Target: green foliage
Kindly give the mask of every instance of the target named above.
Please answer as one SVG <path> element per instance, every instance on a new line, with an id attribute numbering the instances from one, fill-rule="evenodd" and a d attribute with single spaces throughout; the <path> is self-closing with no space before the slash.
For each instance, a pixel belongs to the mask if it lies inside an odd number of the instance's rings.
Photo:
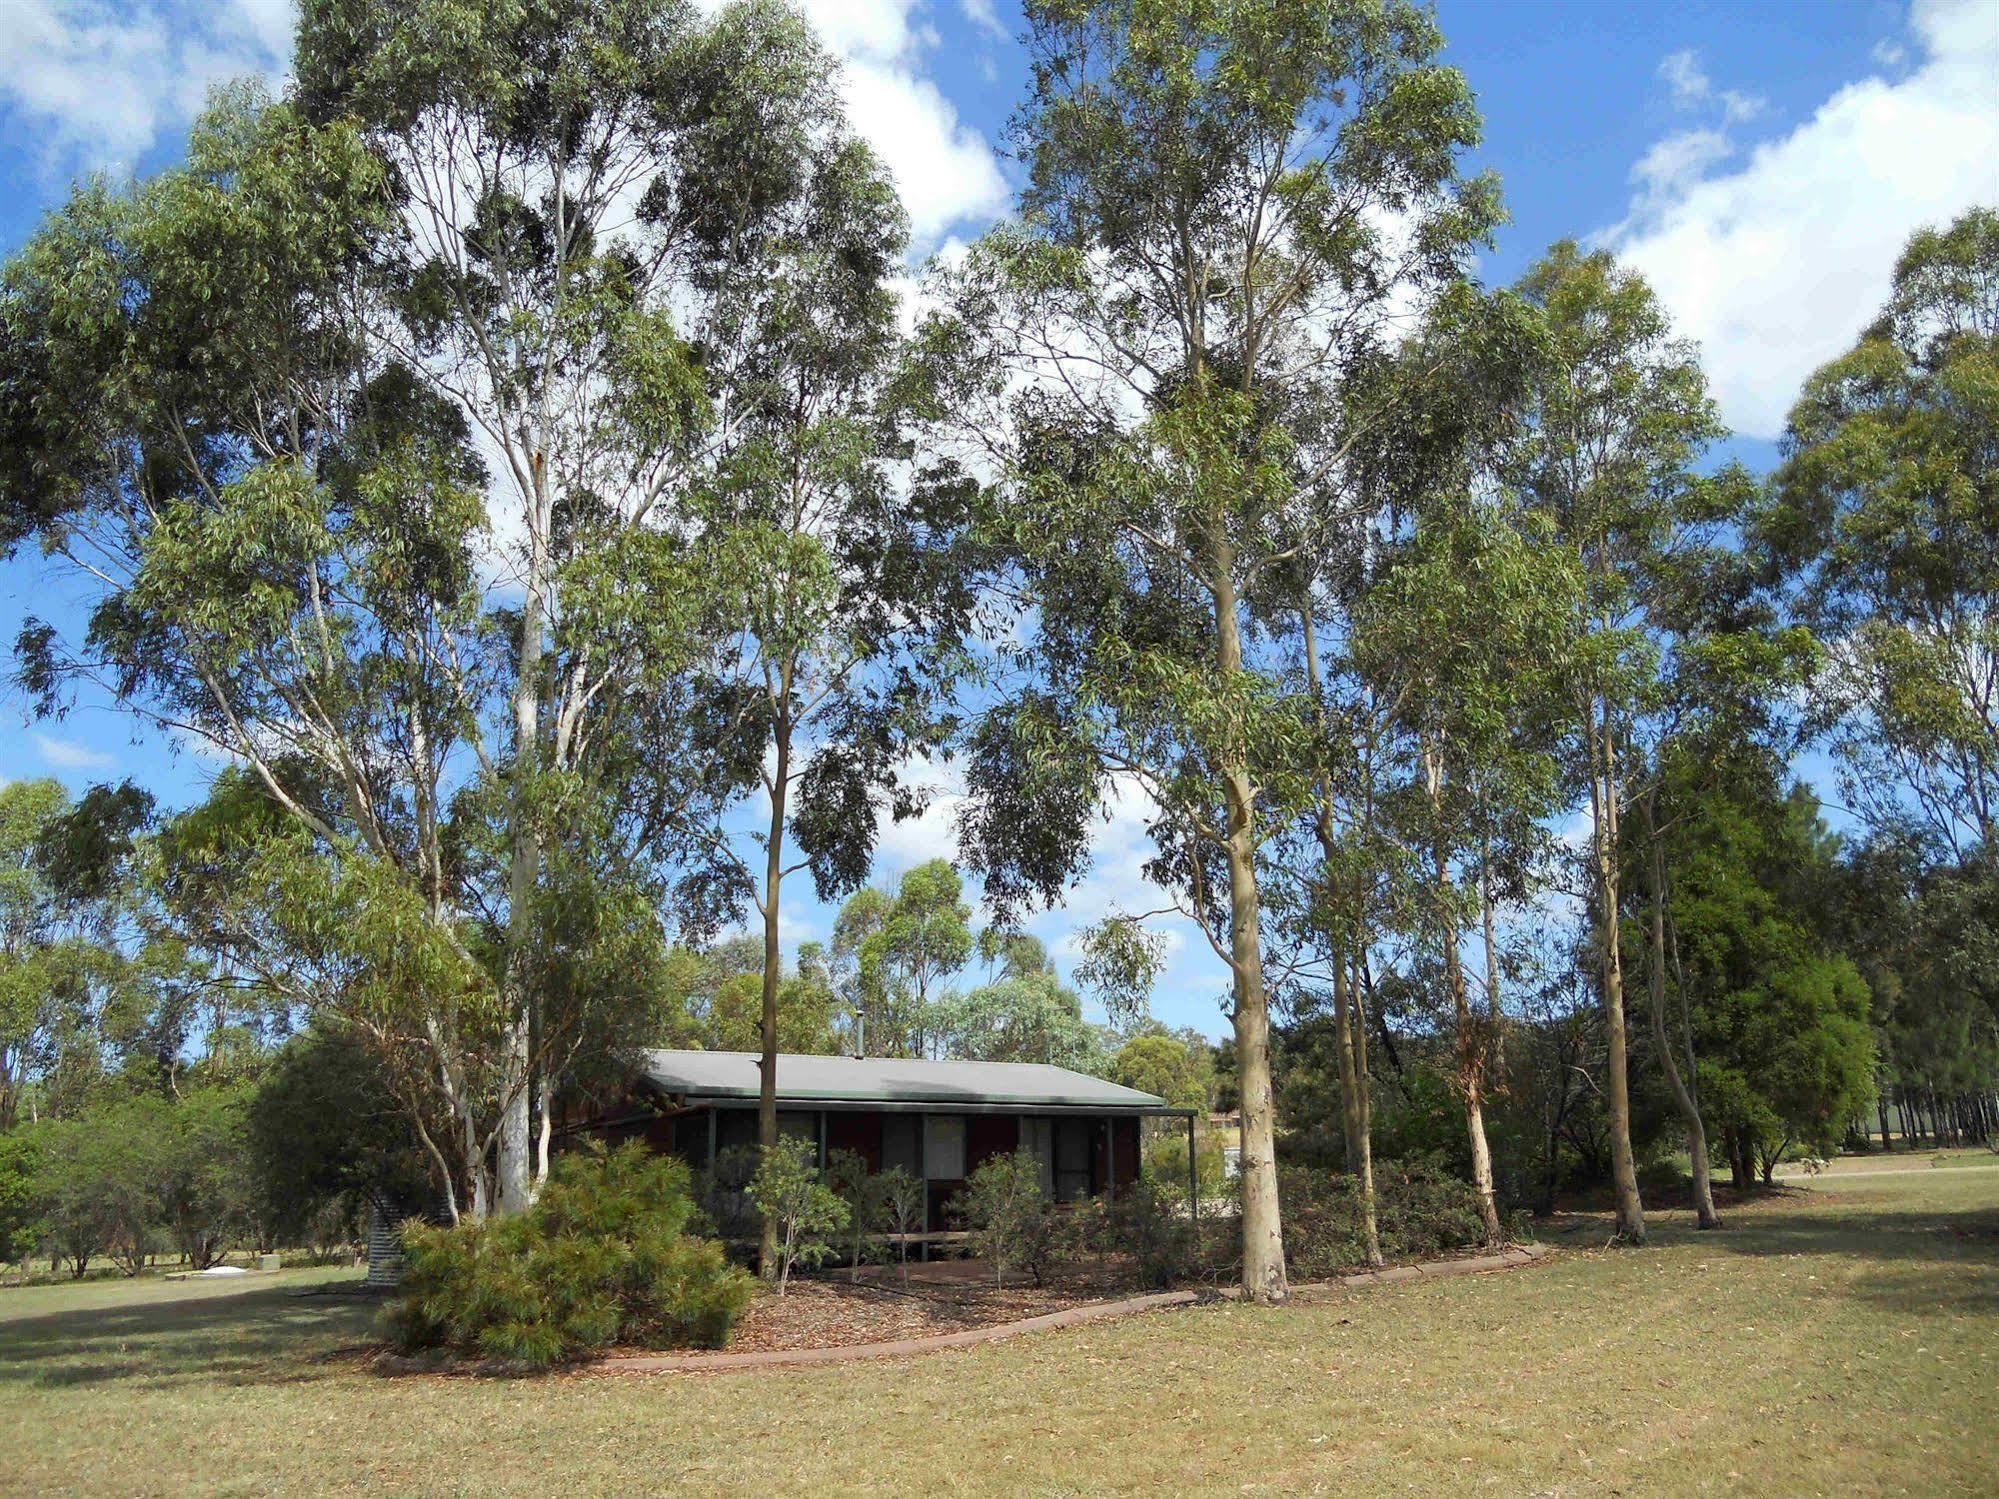
<path id="1" fill-rule="evenodd" d="M 1147 931 L 1138 921 L 1120 912 L 1084 930 L 1078 939 L 1082 957 L 1076 968 L 1076 981 L 1094 994 L 1103 1005 L 1112 1030 L 1130 1031 L 1147 1017 L 1152 989 L 1165 959 L 1165 938 Z"/>
<path id="2" fill-rule="evenodd" d="M 248 1116 L 253 1090 L 247 1084 L 193 1088 L 165 1110 L 153 1165 L 153 1191 L 164 1230 L 194 1270 L 204 1269 L 217 1262 L 232 1241 L 248 1240 L 258 1249 L 275 1248 L 251 1167 Z"/>
<path id="3" fill-rule="evenodd" d="M 1684 804 L 1669 859 L 1681 980 L 1688 987 L 1703 1110 L 1721 1130 L 1775 1148 L 1787 1140 L 1827 1151 L 1872 1102 L 1875 1059 L 1869 989 L 1850 959 L 1828 948 L 1819 928 L 1822 896 L 1830 884 L 1833 847 L 1807 794 L 1781 798 L 1767 779 L 1749 778 Z"/>
<path id="4" fill-rule="evenodd" d="M 1083 1019 L 1079 997 L 1051 972 L 1006 977 L 936 1002 L 930 1009 L 930 1028 L 947 1056 L 989 1061 L 1051 1064 L 1101 1076 L 1108 1060 L 1101 1030 Z"/>
<path id="5" fill-rule="evenodd" d="M 1773 502 L 1761 525 L 1764 543 L 1798 582 L 1802 612 L 1831 644 L 1814 717 L 1835 734 L 1847 800 L 1879 827 L 1912 822 L 1958 855 L 1999 829 L 1999 739 L 1990 710 L 1990 667 L 1999 647 L 1999 406 L 1999 210 L 1979 206 L 1942 229 L 1924 229 L 1913 236 L 1898 262 L 1888 303 L 1854 347 L 1812 375 L 1791 414 Z"/>
<path id="6" fill-rule="evenodd" d="M 631 1142 L 612 1150 L 569 1154 L 556 1161 L 532 1209 L 504 1220 L 446 1228 L 411 1223 L 402 1230 L 405 1260 L 398 1298 L 384 1314 L 390 1336 L 405 1351 L 439 1348 L 539 1369 L 614 1345 L 716 1347 L 723 1343 L 754 1290 L 751 1278 L 726 1263 L 719 1245 L 686 1234 L 693 1208 L 685 1165 Z"/>
<path id="7" fill-rule="evenodd" d="M 1007 1270 L 1026 1265 L 1039 1283 L 1050 1252 L 1050 1204 L 1042 1184 L 1042 1163 L 1025 1150 L 989 1158 L 968 1176 L 958 1200 L 978 1255 L 992 1263 L 996 1286 L 1004 1286 Z"/>
<path id="8" fill-rule="evenodd" d="M 1377 1211 L 1382 1255 L 1391 1260 L 1420 1260 L 1481 1244 L 1484 1231 L 1477 1198 L 1469 1184 L 1422 1160 L 1376 1164 Z M 1295 1274 L 1308 1279 L 1324 1278 L 1366 1263 L 1357 1178 L 1323 1167 L 1281 1166 L 1279 1174 L 1287 1234 L 1287 1258 Z"/>
<path id="9" fill-rule="evenodd" d="M 137 1275 L 159 1243 L 162 1217 L 157 1188 L 163 1165 L 168 1105 L 157 1098 L 134 1098 L 96 1109 L 76 1119 L 50 1121 L 35 1128 L 38 1165 L 35 1199 L 43 1246 L 50 1255 L 67 1263 L 74 1277 L 81 1278 L 92 1259 L 107 1255 L 127 1277 Z"/>
<path id="10" fill-rule="evenodd" d="M 139 918 L 147 909 L 145 829 L 152 799 L 133 785 L 92 787 L 73 803 L 57 781 L 11 781 L 0 789 L 0 1131 L 12 1127 L 26 1112 L 41 1117 L 73 1116 L 85 1108 L 117 1065 L 171 1073 L 187 1037 L 189 975 L 175 944 L 143 931 Z"/>
<path id="11" fill-rule="evenodd" d="M 38 1243 L 37 1196 L 40 1173 L 40 1146 L 36 1130 L 18 1129 L 0 1132 L 0 1261 L 24 1260 Z"/>
<path id="12" fill-rule="evenodd" d="M 1213 1051 L 1199 1034 L 1191 1031 L 1175 1034 L 1153 1030 L 1130 1037 L 1114 1054 L 1105 1073 L 1113 1082 L 1164 1098 L 1171 1107 L 1208 1110 L 1214 1085 Z"/>
<path id="13" fill-rule="evenodd" d="M 1183 1129 L 1168 1126 L 1146 1140 L 1143 1158 L 1144 1170 L 1162 1192 L 1183 1208 L 1187 1207 L 1188 1143 Z M 1226 1199 L 1230 1191 L 1223 1137 L 1217 1132 L 1201 1129 L 1196 1136 L 1197 1187 L 1204 1212 L 1211 1212 Z"/>
<path id="14" fill-rule="evenodd" d="M 696 1198 L 704 1230 L 724 1240 L 735 1242 L 754 1237 L 759 1225 L 756 1207 L 749 1190 L 761 1160 L 760 1147 L 749 1143 L 719 1150 L 711 1164 L 701 1169 L 696 1177 Z"/>
<path id="15" fill-rule="evenodd" d="M 928 1207 L 928 1184 L 899 1165 L 881 1173 L 876 1178 L 882 1225 L 887 1232 L 897 1236 L 898 1261 L 901 1279 L 907 1285 L 909 1247 L 906 1236 L 924 1231 Z"/>
<path id="16" fill-rule="evenodd" d="M 1127 1257 L 1140 1284 L 1153 1289 L 1164 1289 L 1192 1273 L 1198 1261 L 1198 1224 L 1185 1213 L 1184 1187 L 1176 1194 L 1169 1178 L 1148 1169 L 1133 1182 L 1119 1186 L 1109 1207 L 1109 1238 L 1116 1251 Z"/>
<path id="17" fill-rule="evenodd" d="M 823 1181 L 815 1162 L 816 1149 L 807 1142 L 784 1137 L 765 1151 L 749 1186 L 749 1195 L 764 1220 L 774 1226 L 777 1265 L 764 1267 L 766 1276 L 775 1268 L 781 1295 L 785 1294 L 793 1268 L 819 1264 L 837 1252 L 826 1237 L 846 1226 L 852 1213 L 847 1202 Z"/>
<path id="18" fill-rule="evenodd" d="M 734 946 L 753 959 L 753 966 L 734 968 L 735 956 L 727 953 L 709 961 L 698 984 L 700 1041 L 707 1050 L 760 1051 L 763 977 L 761 944 L 742 938 Z M 810 956 L 802 950 L 800 968 L 781 977 L 777 997 L 777 1044 L 780 1052 L 827 1056 L 839 1052 L 838 999 L 821 965 L 804 961 Z"/>
<path id="19" fill-rule="evenodd" d="M 881 1175 L 870 1171 L 865 1157 L 851 1150 L 835 1150 L 827 1156 L 826 1183 L 846 1204 L 849 1213 L 845 1228 L 851 1281 L 856 1279 L 871 1237 L 884 1227 L 887 1192 L 894 1186 Z"/>
<path id="20" fill-rule="evenodd" d="M 287 1042 L 247 1105 L 247 1162 L 269 1235 L 283 1243 L 308 1237 L 330 1208 L 338 1215 L 351 1212 L 367 1194 L 378 1193 L 391 1202 L 418 1203 L 431 1193 L 431 1168 L 377 1059 L 359 1038 L 313 1027 Z"/>
<path id="21" fill-rule="evenodd" d="M 861 1043 L 867 1054 L 881 1056 L 922 1055 L 932 1020 L 930 1005 L 942 997 L 943 987 L 967 964 L 975 944 L 960 874 L 946 859 L 934 859 L 905 870 L 892 892 L 870 887 L 856 892 L 842 907 L 834 928 L 833 958 L 841 965 L 846 1007 L 858 1021 Z"/>

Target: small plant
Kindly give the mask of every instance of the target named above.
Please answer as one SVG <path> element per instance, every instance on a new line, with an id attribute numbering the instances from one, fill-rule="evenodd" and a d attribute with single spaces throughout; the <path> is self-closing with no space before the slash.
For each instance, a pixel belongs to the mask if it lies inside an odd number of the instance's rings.
<path id="1" fill-rule="evenodd" d="M 1024 1151 L 991 1158 L 970 1174 L 960 1201 L 979 1253 L 993 1263 L 996 1285 L 1003 1288 L 1008 1267 L 1024 1264 L 1032 1268 L 1039 1283 L 1049 1230 L 1048 1200 L 1042 1186 L 1040 1162 Z"/>
<path id="2" fill-rule="evenodd" d="M 869 1170 L 866 1158 L 854 1151 L 840 1150 L 828 1153 L 827 1182 L 847 1205 L 849 1212 L 846 1234 L 849 1256 L 850 1281 L 856 1281 L 869 1238 L 878 1231 L 883 1215 L 883 1197 L 882 1178 Z"/>
<path id="3" fill-rule="evenodd" d="M 814 1148 L 802 1141 L 782 1139 L 767 1152 L 749 1186 L 750 1196 L 766 1219 L 776 1226 L 779 1296 L 785 1295 L 794 1266 L 818 1264 L 835 1252 L 824 1236 L 846 1227 L 851 1214 L 847 1203 L 823 1181 L 813 1160 Z"/>
<path id="4" fill-rule="evenodd" d="M 908 1281 L 908 1243 L 911 1236 L 922 1231 L 926 1221 L 928 1196 L 926 1184 L 903 1168 L 895 1167 L 878 1175 L 875 1179 L 879 1190 L 883 1226 L 897 1239 L 900 1277 L 905 1286 Z"/>

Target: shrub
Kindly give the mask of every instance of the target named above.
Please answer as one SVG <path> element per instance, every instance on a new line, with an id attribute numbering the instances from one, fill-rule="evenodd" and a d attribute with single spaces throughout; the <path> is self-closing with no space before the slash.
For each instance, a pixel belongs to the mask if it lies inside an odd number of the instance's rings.
<path id="1" fill-rule="evenodd" d="M 959 1200 L 978 1253 L 993 1264 L 996 1285 L 1003 1287 L 1007 1268 L 1026 1264 L 1039 1284 L 1049 1256 L 1050 1242 L 1049 1203 L 1042 1186 L 1040 1162 L 1026 1151 L 990 1158 L 970 1174 Z"/>
<path id="2" fill-rule="evenodd" d="M 92 1258 L 104 1253 L 128 1277 L 140 1275 L 160 1236 L 160 1209 L 157 1189 L 170 1105 L 159 1099 L 137 1098 L 39 1126 L 36 1207 L 47 1252 L 68 1262 L 73 1276 L 82 1279 Z"/>
<path id="3" fill-rule="evenodd" d="M 557 1159 L 533 1208 L 512 1218 L 440 1229 L 413 1223 L 405 1227 L 402 1292 L 386 1313 L 387 1331 L 404 1351 L 441 1347 L 541 1369 L 620 1341 L 649 1346 L 720 1346 L 749 1300 L 754 1281 L 726 1261 L 719 1245 L 685 1234 L 692 1210 L 686 1166 L 632 1141 L 607 1153 L 598 1147 Z"/>
<path id="4" fill-rule="evenodd" d="M 1187 1199 L 1187 1170 L 1188 1144 L 1184 1132 L 1169 1128 L 1146 1142 L 1143 1169 L 1172 1200 L 1184 1205 Z M 1209 1210 L 1225 1199 L 1233 1189 L 1227 1171 L 1222 1137 L 1206 1131 L 1197 1138 L 1197 1184 L 1203 1206 Z"/>
<path id="5" fill-rule="evenodd" d="M 815 1148 L 803 1141 L 783 1138 L 765 1154 L 750 1185 L 750 1195 L 761 1215 L 774 1225 L 780 1296 L 786 1293 L 790 1273 L 797 1264 L 814 1265 L 833 1255 L 834 1249 L 824 1236 L 845 1227 L 849 1216 L 848 1204 L 823 1181 L 814 1162 Z"/>
<path id="6" fill-rule="evenodd" d="M 1483 1243 L 1483 1226 L 1476 1195 L 1471 1186 L 1427 1160 L 1378 1162 L 1376 1176 L 1377 1226 L 1384 1258 L 1392 1260 L 1418 1259 Z M 1289 1271 L 1304 1278 L 1319 1278 L 1365 1262 L 1360 1223 L 1360 1197 L 1357 1179 L 1346 1173 L 1313 1166 L 1280 1165 L 1279 1189 Z"/>
<path id="7" fill-rule="evenodd" d="M 875 1177 L 879 1187 L 883 1227 L 890 1233 L 896 1235 L 901 1279 L 906 1285 L 908 1278 L 908 1236 L 922 1231 L 926 1221 L 928 1198 L 927 1184 L 902 1167 L 894 1167 Z"/>
<path id="8" fill-rule="evenodd" d="M 881 1176 L 870 1171 L 865 1156 L 850 1150 L 835 1150 L 828 1155 L 827 1182 L 847 1205 L 849 1216 L 846 1228 L 846 1238 L 849 1254 L 850 1280 L 856 1280 L 870 1237 L 879 1231 L 884 1213 L 884 1184 Z"/>
<path id="9" fill-rule="evenodd" d="M 1185 1190 L 1176 1198 L 1159 1179 L 1146 1172 L 1136 1182 L 1118 1188 L 1106 1212 L 1107 1237 L 1113 1250 L 1128 1257 L 1141 1284 L 1161 1289 L 1191 1274 L 1197 1265 L 1195 1224 L 1181 1213 Z"/>

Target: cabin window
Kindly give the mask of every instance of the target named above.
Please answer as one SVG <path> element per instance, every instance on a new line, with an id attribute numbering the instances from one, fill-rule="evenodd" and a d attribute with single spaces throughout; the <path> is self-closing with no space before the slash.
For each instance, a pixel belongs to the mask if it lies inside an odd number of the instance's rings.
<path id="1" fill-rule="evenodd" d="M 926 1132 L 924 1164 L 926 1178 L 933 1181 L 961 1181 L 965 1175 L 965 1121 L 962 1116 L 950 1115 L 925 1115 Z"/>
<path id="2" fill-rule="evenodd" d="M 1020 1121 L 1020 1148 L 1031 1156 L 1039 1165 L 1042 1192 L 1054 1197 L 1053 1147 L 1052 1120 L 1030 1117 Z"/>
<path id="3" fill-rule="evenodd" d="M 881 1166 L 883 1171 L 900 1168 L 913 1177 L 921 1177 L 920 1131 L 922 1123 L 921 1116 L 906 1114 L 888 1114 L 882 1118 L 882 1143 Z"/>
<path id="4" fill-rule="evenodd" d="M 756 1109 L 728 1108 L 717 1112 L 717 1152 L 756 1144 L 758 1140 L 758 1117 Z"/>
<path id="5" fill-rule="evenodd" d="M 1092 1183 L 1092 1145 L 1096 1121 L 1085 1118 L 1064 1118 L 1054 1120 L 1053 1177 L 1055 1199 L 1060 1202 L 1074 1202 L 1091 1196 Z"/>

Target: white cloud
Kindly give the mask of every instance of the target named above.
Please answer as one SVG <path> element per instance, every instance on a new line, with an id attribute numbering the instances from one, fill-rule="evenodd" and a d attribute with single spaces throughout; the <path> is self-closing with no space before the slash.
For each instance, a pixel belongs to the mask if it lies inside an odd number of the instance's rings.
<path id="1" fill-rule="evenodd" d="M 1714 166 L 1733 153 L 1733 145 L 1723 133 L 1710 129 L 1694 129 L 1667 136 L 1655 143 L 1632 169 L 1631 177 L 1641 188 L 1643 201 L 1650 203 L 1666 202 L 1683 194 L 1694 185 Z"/>
<path id="2" fill-rule="evenodd" d="M 128 168 L 164 138 L 184 130 L 213 84 L 248 75 L 277 75 L 287 66 L 293 23 L 293 0 L 132 0 L 117 6 L 106 0 L 5 0 L 5 24 L 0 26 L 0 100 L 32 127 L 40 142 L 43 168 L 55 175 L 91 168 Z"/>
<path id="3" fill-rule="evenodd" d="M 1849 344 L 1885 299 L 1896 257 L 1914 228 L 1946 221 L 1974 204 L 1999 200 L 1999 32 L 1988 0 L 1917 0 L 1911 13 L 1912 47 L 1921 63 L 1898 81 L 1874 76 L 1842 88 L 1790 132 L 1755 145 L 1745 160 L 1715 131 L 1679 132 L 1654 146 L 1632 174 L 1637 185 L 1629 215 L 1599 238 L 1652 282 L 1681 331 L 1699 341 L 1723 416 L 1739 431 L 1764 438 L 1777 436 L 1804 377 Z M 1670 86 L 1711 88 L 1691 54 L 1661 69 Z"/>
<path id="4" fill-rule="evenodd" d="M 966 797 L 963 773 L 949 763 L 922 755 L 904 768 L 903 783 L 927 797 L 926 809 L 918 816 L 895 822 L 884 816 L 880 822 L 874 857 L 874 871 L 877 881 L 891 884 L 905 870 L 935 858 L 957 861 L 957 822 Z"/>
<path id="5" fill-rule="evenodd" d="M 902 64 L 856 59 L 849 61 L 842 84 L 852 125 L 885 162 L 900 189 L 918 250 L 929 247 L 951 226 L 990 219 L 1005 209 L 1010 195 L 985 138 L 958 119 L 955 109 L 934 84 Z"/>
<path id="6" fill-rule="evenodd" d="M 910 217 L 918 251 L 927 250 L 954 225 L 983 221 L 1003 211 L 1010 197 L 992 149 L 983 136 L 960 119 L 954 106 L 923 72 L 923 57 L 939 44 L 935 30 L 914 20 L 921 0 L 805 0 L 802 7 L 829 47 L 845 61 L 842 90 L 853 126 L 873 147 L 893 174 Z"/>
<path id="7" fill-rule="evenodd" d="M 45 762 L 60 769 L 94 771 L 112 769 L 118 762 L 115 756 L 72 741 L 37 731 L 32 736 L 38 752 Z"/>
<path id="8" fill-rule="evenodd" d="M 1907 49 L 1900 43 L 1891 39 L 1884 39 L 1875 45 L 1871 53 L 1874 60 L 1884 67 L 1892 70 L 1900 68 L 1907 59 Z"/>
<path id="9" fill-rule="evenodd" d="M 184 130 L 213 84 L 246 75 L 277 77 L 288 67 L 295 12 L 290 0 L 0 0 L 0 102 L 17 113 L 42 145 L 45 169 L 56 175 L 97 167 L 128 168 L 155 146 Z M 920 251 L 929 249 L 952 225 L 981 223 L 1004 209 L 1010 195 L 991 147 L 925 74 L 925 58 L 940 46 L 936 30 L 921 19 L 922 0 L 805 0 L 803 8 L 831 50 L 846 62 L 843 90 L 853 123 L 884 159 L 904 196 Z M 966 7 L 975 23 L 1003 34 L 989 4 Z"/>
<path id="10" fill-rule="evenodd" d="M 1764 109 L 1766 101 L 1760 97 L 1733 90 L 1716 90 L 1693 49 L 1686 49 L 1668 55 L 1661 63 L 1659 73 L 1670 86 L 1676 106 L 1684 110 L 1717 109 L 1725 122 L 1733 123 L 1753 118 Z"/>
<path id="11" fill-rule="evenodd" d="M 960 0 L 960 9 L 968 20 L 978 29 L 997 41 L 1008 41 L 1012 39 L 1006 27 L 997 16 L 993 0 Z"/>

